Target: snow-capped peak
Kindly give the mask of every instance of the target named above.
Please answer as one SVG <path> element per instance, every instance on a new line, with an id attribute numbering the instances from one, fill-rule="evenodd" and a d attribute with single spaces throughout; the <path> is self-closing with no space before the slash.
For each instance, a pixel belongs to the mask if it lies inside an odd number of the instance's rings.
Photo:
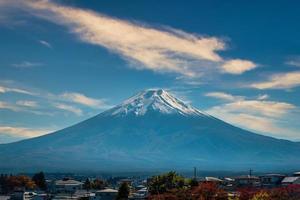
<path id="1" fill-rule="evenodd" d="M 109 110 L 108 114 L 115 116 L 123 116 L 129 114 L 139 115 L 143 115 L 150 111 L 155 111 L 166 114 L 173 114 L 177 113 L 183 115 L 207 115 L 200 111 L 186 104 L 182 101 L 176 98 L 171 95 L 166 91 L 162 89 L 150 89 L 143 91 L 132 97 L 126 100 L 121 104 Z"/>

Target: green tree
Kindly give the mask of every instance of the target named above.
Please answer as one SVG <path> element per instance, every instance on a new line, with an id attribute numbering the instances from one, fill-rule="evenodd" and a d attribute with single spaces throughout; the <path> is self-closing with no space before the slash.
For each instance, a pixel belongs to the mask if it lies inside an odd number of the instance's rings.
<path id="1" fill-rule="evenodd" d="M 124 200 L 128 199 L 128 197 L 130 193 L 130 189 L 129 185 L 125 182 L 123 182 L 120 186 L 118 191 L 117 200 Z"/>
<path id="2" fill-rule="evenodd" d="M 40 189 L 45 191 L 46 189 L 47 191 L 47 187 L 44 173 L 42 172 L 41 172 L 34 174 L 34 176 L 32 177 L 32 181 L 34 181 L 34 182 L 39 189 L 40 187 Z"/>
<path id="3" fill-rule="evenodd" d="M 149 192 L 152 194 L 160 194 L 164 193 L 173 189 L 181 189 L 184 187 L 185 183 L 185 181 L 183 177 L 178 175 L 176 172 L 172 171 L 158 176 L 153 176 L 149 182 Z"/>

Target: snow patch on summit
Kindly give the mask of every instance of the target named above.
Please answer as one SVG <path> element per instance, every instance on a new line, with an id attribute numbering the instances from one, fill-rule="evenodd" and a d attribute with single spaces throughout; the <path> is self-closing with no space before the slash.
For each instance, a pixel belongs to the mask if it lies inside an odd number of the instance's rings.
<path id="1" fill-rule="evenodd" d="M 132 97 L 126 100 L 121 104 L 109 110 L 108 114 L 114 116 L 125 116 L 129 114 L 133 114 L 137 116 L 144 115 L 150 111 L 154 111 L 159 112 L 165 114 L 179 114 L 187 116 L 189 115 L 206 116 L 208 115 L 186 104 L 182 101 L 174 97 L 164 90 L 160 89 L 149 89 L 144 91 L 143 91 Z"/>

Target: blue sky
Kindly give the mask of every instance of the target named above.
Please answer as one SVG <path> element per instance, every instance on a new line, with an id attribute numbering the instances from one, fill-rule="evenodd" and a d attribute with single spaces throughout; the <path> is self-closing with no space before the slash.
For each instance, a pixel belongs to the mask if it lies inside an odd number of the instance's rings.
<path id="1" fill-rule="evenodd" d="M 299 3 L 295 1 L 277 1 L 272 3 L 257 1 L 246 2 L 236 1 L 162 1 L 94 1 L 72 0 L 49 1 L 45 0 L 10 1 L 0 0 L 0 143 L 4 143 L 48 133 L 68 126 L 88 118 L 120 102 L 143 89 L 152 88 L 164 88 L 199 109 L 240 127 L 262 134 L 296 141 L 300 141 L 299 105 L 300 92 L 300 41 L 299 36 L 300 26 Z"/>

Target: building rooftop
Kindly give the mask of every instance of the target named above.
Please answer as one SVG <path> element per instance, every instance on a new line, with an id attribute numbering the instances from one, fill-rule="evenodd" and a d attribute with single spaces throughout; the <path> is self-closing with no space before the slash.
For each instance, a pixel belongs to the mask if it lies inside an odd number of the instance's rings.
<path id="1" fill-rule="evenodd" d="M 246 175 L 242 175 L 242 176 L 235 177 L 235 179 L 249 179 L 254 180 L 252 179 L 259 180 L 259 177 L 255 176 Z"/>
<path id="2" fill-rule="evenodd" d="M 235 179 L 227 177 L 225 177 L 224 180 L 227 181 L 234 181 Z"/>
<path id="3" fill-rule="evenodd" d="M 137 191 L 140 192 L 147 192 L 148 191 L 146 187 L 143 188 Z"/>
<path id="4" fill-rule="evenodd" d="M 205 181 L 219 182 L 222 182 L 222 180 L 218 178 L 214 177 L 205 177 L 204 180 Z"/>
<path id="5" fill-rule="evenodd" d="M 273 177 L 282 177 L 287 176 L 283 174 L 269 173 L 271 174 L 266 174 L 259 176 L 262 177 L 268 177 L 272 176 Z"/>
<path id="6" fill-rule="evenodd" d="M 300 172 L 294 172 L 293 175 L 296 176 L 300 176 Z"/>
<path id="7" fill-rule="evenodd" d="M 285 177 L 282 181 L 282 183 L 292 183 L 298 180 L 299 178 L 300 180 L 300 177 Z"/>
<path id="8" fill-rule="evenodd" d="M 101 190 L 99 190 L 95 193 L 118 193 L 118 190 L 113 189 L 109 188 Z"/>
<path id="9" fill-rule="evenodd" d="M 68 180 L 59 180 L 55 181 L 55 185 L 83 185 L 83 183 L 82 182 L 70 179 L 66 179 Z"/>

